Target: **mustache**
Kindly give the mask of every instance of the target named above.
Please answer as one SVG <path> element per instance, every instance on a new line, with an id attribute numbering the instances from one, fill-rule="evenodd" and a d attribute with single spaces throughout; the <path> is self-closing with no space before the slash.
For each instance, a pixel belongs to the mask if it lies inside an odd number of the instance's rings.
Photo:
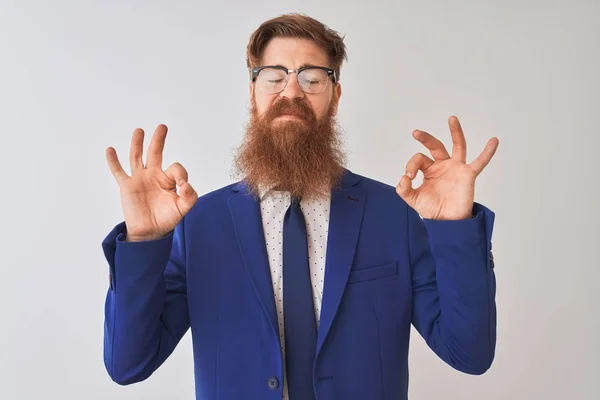
<path id="1" fill-rule="evenodd" d="M 272 105 L 264 114 L 264 122 L 270 122 L 274 119 L 282 115 L 294 115 L 308 121 L 315 121 L 316 117 L 310 106 L 302 99 L 295 99 L 291 100 L 283 98 L 272 104 Z"/>

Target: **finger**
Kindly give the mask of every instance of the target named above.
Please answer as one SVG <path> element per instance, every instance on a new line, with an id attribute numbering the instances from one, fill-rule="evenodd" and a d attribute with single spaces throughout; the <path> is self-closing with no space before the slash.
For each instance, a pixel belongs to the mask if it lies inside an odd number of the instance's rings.
<path id="1" fill-rule="evenodd" d="M 180 195 L 178 199 L 178 206 L 181 213 L 183 215 L 187 214 L 191 209 L 196 202 L 198 198 L 198 196 L 196 192 L 191 185 L 186 181 L 182 187 L 181 185 L 180 191 Z"/>
<path id="2" fill-rule="evenodd" d="M 406 166 L 406 174 L 410 180 L 415 178 L 419 170 L 423 171 L 427 170 L 430 166 L 434 164 L 433 160 L 422 153 L 417 153 L 409 160 Z"/>
<path id="3" fill-rule="evenodd" d="M 143 161 L 142 159 L 143 151 L 144 131 L 140 128 L 136 128 L 133 133 L 130 149 L 130 165 L 132 173 L 143 168 Z"/>
<path id="4" fill-rule="evenodd" d="M 410 206 L 414 209 L 416 195 L 416 191 L 412 187 L 412 183 L 411 179 L 407 176 L 403 175 L 400 180 L 396 187 L 396 191 L 399 196 Z"/>
<path id="5" fill-rule="evenodd" d="M 482 171 L 488 164 L 491 160 L 495 153 L 499 144 L 499 139 L 493 136 L 488 142 L 486 146 L 479 156 L 469 164 L 476 173 L 478 176 Z"/>
<path id="6" fill-rule="evenodd" d="M 165 169 L 165 174 L 170 178 L 175 181 L 177 186 L 182 187 L 188 180 L 188 174 L 185 168 L 179 163 L 175 161 L 166 171 Z"/>
<path id="7" fill-rule="evenodd" d="M 111 172 L 119 184 L 123 181 L 128 178 L 128 176 L 122 167 L 119 161 L 116 151 L 113 147 L 107 148 L 105 153 L 106 155 L 107 162 L 109 166 Z"/>
<path id="8" fill-rule="evenodd" d="M 162 159 L 166 135 L 168 130 L 166 126 L 160 123 L 156 129 L 152 137 L 148 150 L 146 165 L 147 168 L 154 167 L 162 168 Z"/>
<path id="9" fill-rule="evenodd" d="M 447 151 L 443 143 L 433 136 L 428 133 L 424 131 L 419 130 L 415 130 L 413 133 L 413 137 L 423 144 L 427 148 L 430 150 L 431 154 L 435 160 L 444 160 L 450 158 L 450 156 Z"/>
<path id="10" fill-rule="evenodd" d="M 452 158 L 457 160 L 463 163 L 466 163 L 466 142 L 462 128 L 460 123 L 457 117 L 451 116 L 448 121 L 452 139 L 453 145 L 452 154 Z"/>

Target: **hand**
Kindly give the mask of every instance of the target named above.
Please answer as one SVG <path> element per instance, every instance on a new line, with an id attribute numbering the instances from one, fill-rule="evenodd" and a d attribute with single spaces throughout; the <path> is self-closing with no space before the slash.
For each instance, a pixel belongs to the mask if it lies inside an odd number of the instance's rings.
<path id="1" fill-rule="evenodd" d="M 181 164 L 175 163 L 166 170 L 162 171 L 162 157 L 167 131 L 166 125 L 159 125 L 154 132 L 148 151 L 147 161 L 145 167 L 142 158 L 143 150 L 144 130 L 137 128 L 133 133 L 130 151 L 131 176 L 127 175 L 121 166 L 114 148 L 109 146 L 106 151 L 106 158 L 111 171 L 120 187 L 121 201 L 127 228 L 127 241 L 136 241 L 153 240 L 163 237 L 173 230 L 195 203 L 198 197 L 196 192 L 188 182 L 188 174 Z M 176 191 L 179 186 L 179 195 Z"/>
<path id="2" fill-rule="evenodd" d="M 481 154 L 471 164 L 466 164 L 466 141 L 460 124 L 457 118 L 453 116 L 448 119 L 453 143 L 452 156 L 450 156 L 442 143 L 432 135 L 416 129 L 412 136 L 430 150 L 433 160 L 422 153 L 415 154 L 407 163 L 406 171 L 396 188 L 397 194 L 423 218 L 443 220 L 457 220 L 471 217 L 474 200 L 474 187 L 476 178 L 488 164 L 493 156 L 500 141 L 494 137 L 490 139 Z M 424 173 L 423 183 L 416 189 L 412 189 L 412 181 L 420 169 Z"/>

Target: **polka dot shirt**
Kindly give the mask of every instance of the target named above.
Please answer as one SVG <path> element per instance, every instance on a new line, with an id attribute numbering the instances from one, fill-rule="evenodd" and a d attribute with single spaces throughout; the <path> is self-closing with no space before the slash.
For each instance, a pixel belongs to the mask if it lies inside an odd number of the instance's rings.
<path id="1" fill-rule="evenodd" d="M 280 334 L 281 350 L 285 361 L 285 352 L 283 306 L 283 259 L 282 255 L 283 245 L 283 222 L 285 214 L 290 204 L 290 192 L 272 190 L 268 191 L 263 190 L 261 194 L 261 211 L 262 221 L 270 267 L 270 271 L 272 280 Z M 310 274 L 313 292 L 313 302 L 317 325 L 319 325 L 323 288 L 328 229 L 329 225 L 329 214 L 331 197 L 324 199 L 302 200 L 300 204 L 306 222 L 309 257 Z M 284 391 L 283 400 L 288 400 L 287 385 L 284 371 Z"/>

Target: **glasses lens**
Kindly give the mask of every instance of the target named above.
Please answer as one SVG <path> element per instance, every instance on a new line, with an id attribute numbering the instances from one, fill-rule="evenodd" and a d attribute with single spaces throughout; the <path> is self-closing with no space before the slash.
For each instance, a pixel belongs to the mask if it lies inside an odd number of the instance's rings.
<path id="1" fill-rule="evenodd" d="M 307 93 L 319 93 L 323 92 L 326 88 L 328 84 L 328 74 L 325 70 L 317 68 L 309 68 L 302 71 L 298 76 L 299 84 L 303 91 Z"/>
<path id="2" fill-rule="evenodd" d="M 286 72 L 280 69 L 272 68 L 263 68 L 258 75 L 257 82 L 259 87 L 261 91 L 272 94 L 281 92 L 285 88 L 288 76 Z"/>

